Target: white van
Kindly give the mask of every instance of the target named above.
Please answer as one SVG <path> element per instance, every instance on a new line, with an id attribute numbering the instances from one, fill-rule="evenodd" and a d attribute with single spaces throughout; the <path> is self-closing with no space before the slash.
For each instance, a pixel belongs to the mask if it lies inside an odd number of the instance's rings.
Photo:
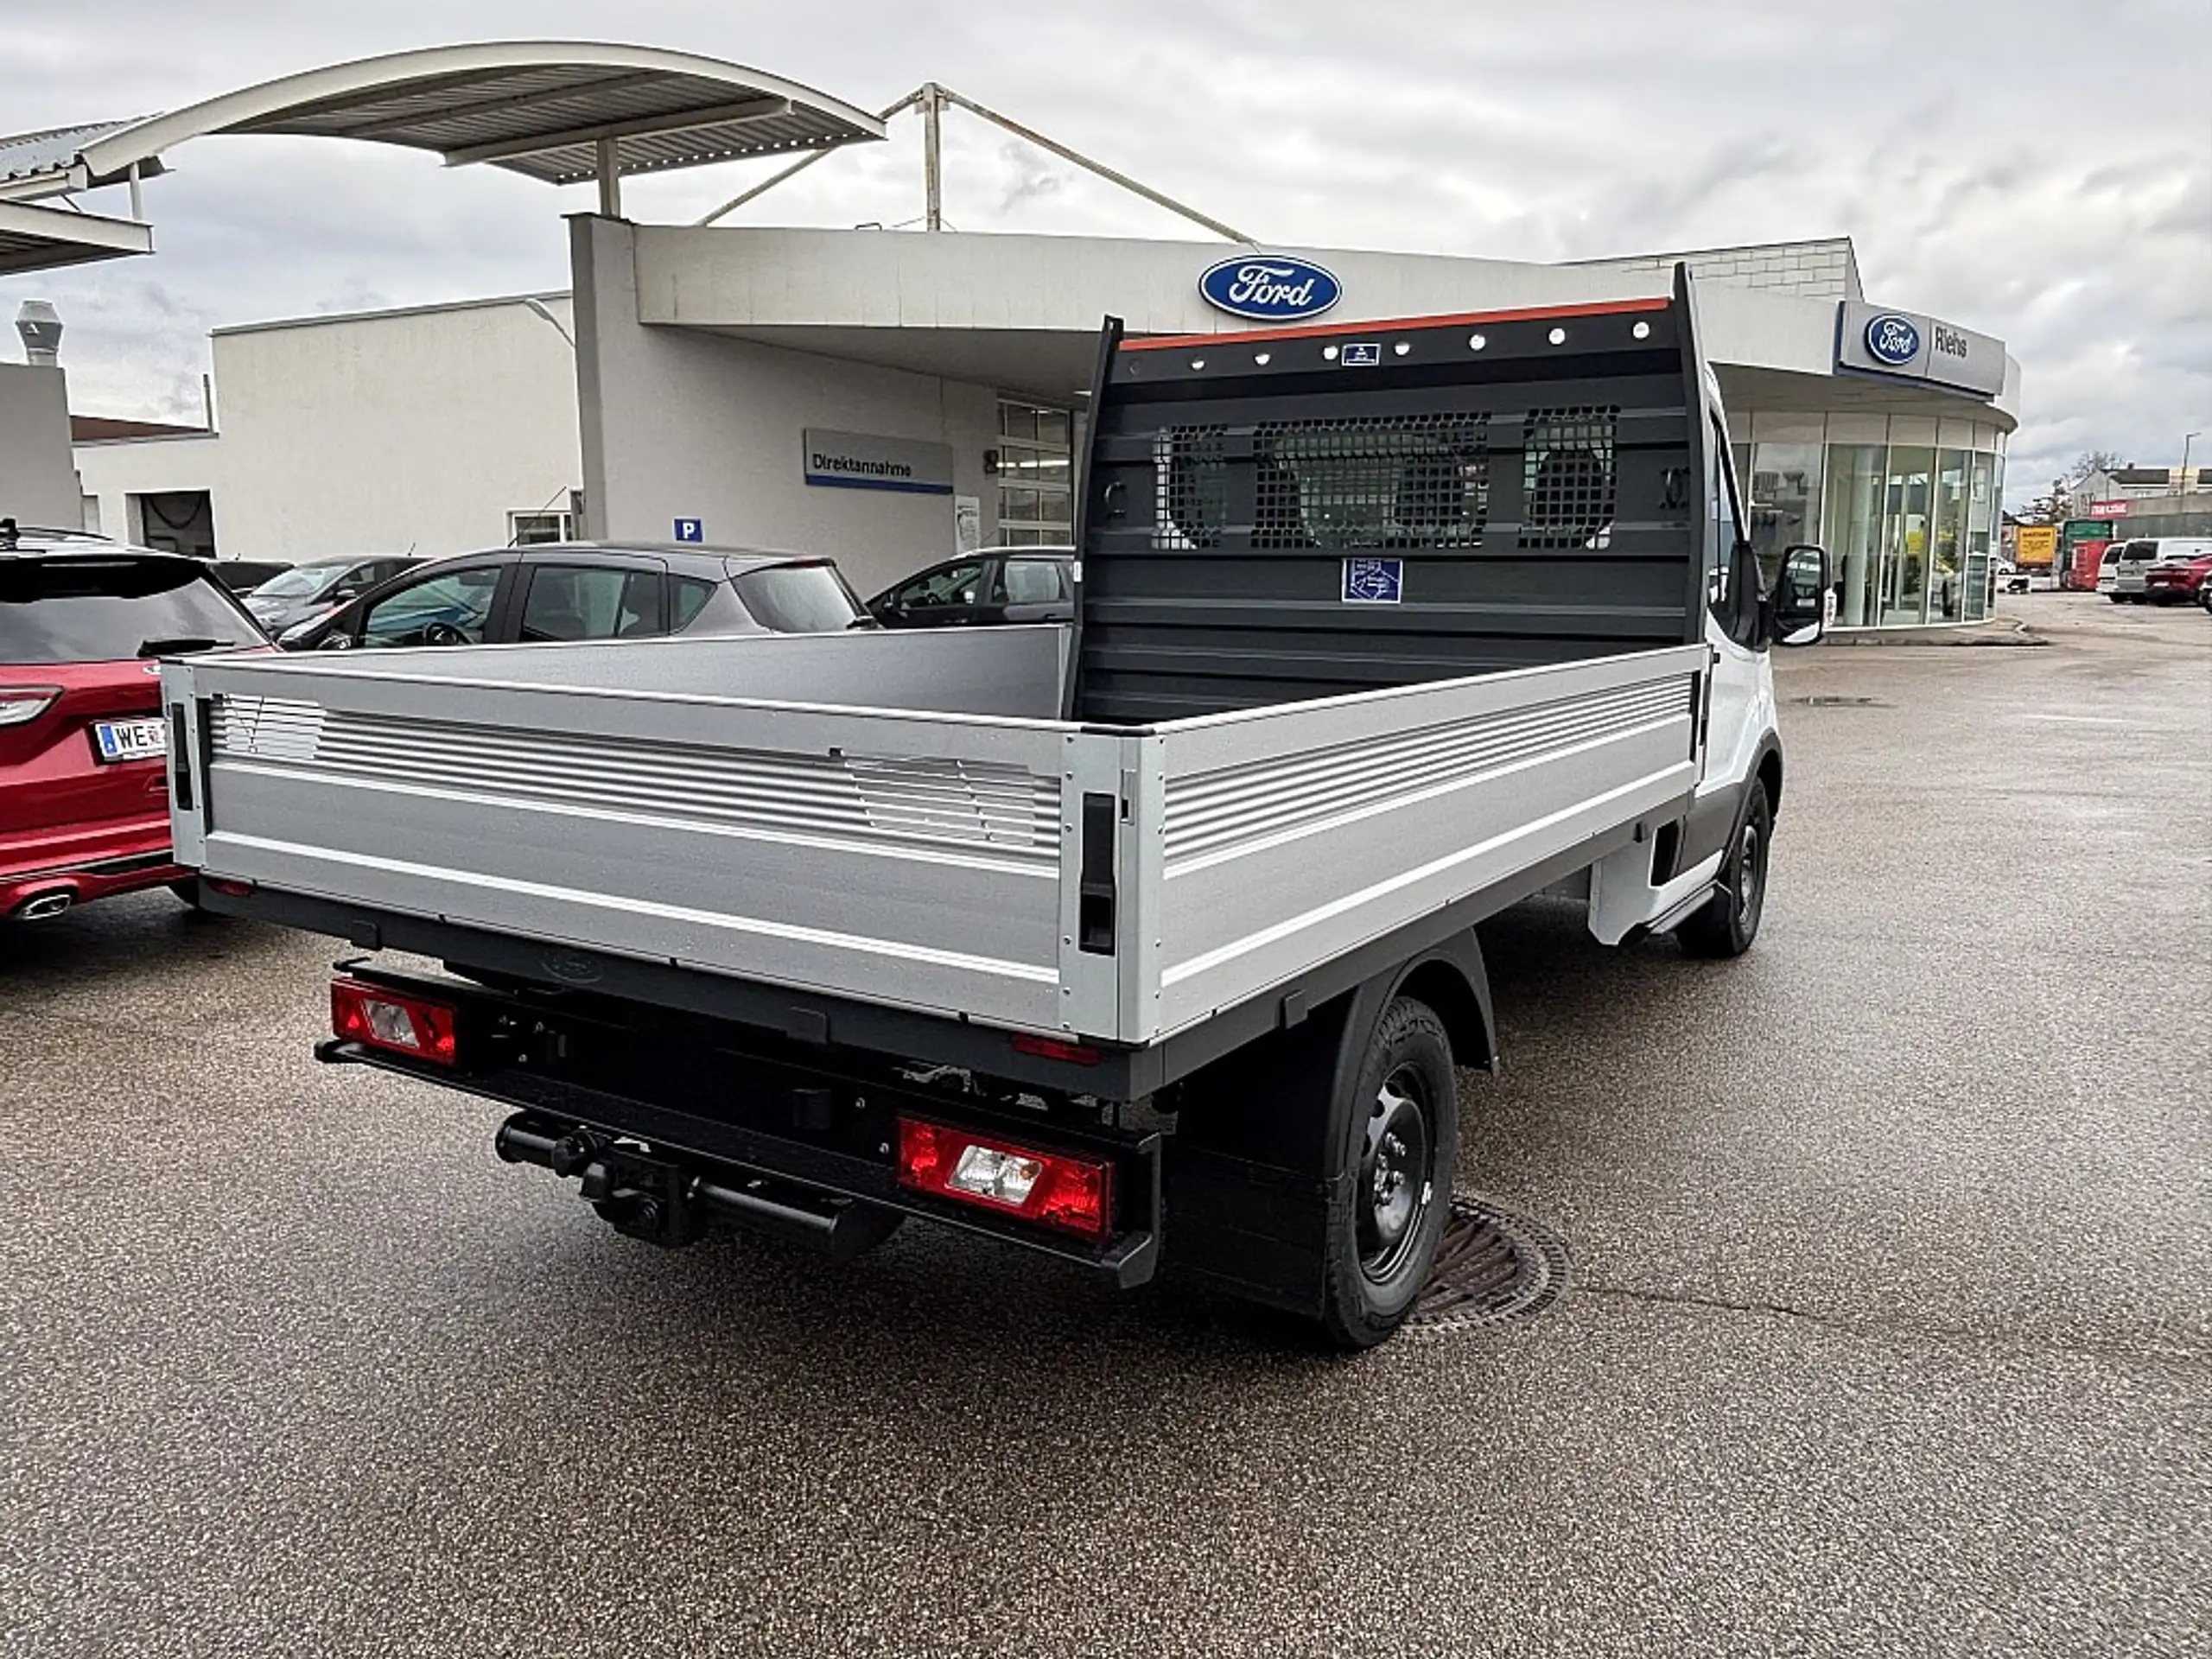
<path id="1" fill-rule="evenodd" d="M 2097 593 L 2107 595 L 2116 603 L 2122 602 L 2117 589 L 2118 575 L 2122 555 L 2127 543 L 2116 538 L 2106 543 L 2101 555 L 2095 588 Z"/>
<path id="2" fill-rule="evenodd" d="M 2212 537 L 2173 537 L 2155 538 L 2156 556 L 2142 568 L 2145 601 L 2156 604 L 2197 602 L 2201 597 L 2207 561 L 2212 561 Z"/>
<path id="3" fill-rule="evenodd" d="M 2184 561 L 2200 553 L 2212 551 L 2212 539 L 2177 537 L 2142 537 L 2127 541 L 2121 549 L 2114 573 L 2114 584 L 2111 591 L 2113 602 L 2140 603 L 2152 597 L 2164 597 L 2151 594 L 2147 574 L 2153 565 L 2170 560 Z M 2100 569 L 2100 591 L 2103 591 L 2103 568 Z"/>

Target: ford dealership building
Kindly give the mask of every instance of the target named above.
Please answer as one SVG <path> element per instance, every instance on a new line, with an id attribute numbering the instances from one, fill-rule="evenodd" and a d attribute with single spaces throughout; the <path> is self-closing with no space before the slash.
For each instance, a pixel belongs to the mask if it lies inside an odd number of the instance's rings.
<path id="1" fill-rule="evenodd" d="M 400 71 L 374 63 L 318 73 L 310 102 L 263 87 L 244 118 L 232 96 L 175 130 L 315 130 L 410 143 L 559 180 L 599 175 L 601 210 L 569 218 L 569 290 L 423 308 L 241 325 L 215 333 L 211 429 L 80 442 L 75 454 L 88 509 L 111 534 L 209 537 L 222 556 L 290 560 L 356 552 L 435 554 L 568 535 L 819 550 L 835 555 L 863 594 L 979 542 L 1060 542 L 1071 534 L 1083 417 L 1104 315 L 1121 317 L 1131 335 L 1186 339 L 1195 360 L 1217 334 L 1281 328 L 1282 351 L 1306 349 L 1300 322 L 1376 321 L 1375 351 L 1390 349 L 1387 322 L 1663 294 L 1679 259 L 1695 276 L 1704 339 L 1728 404 L 1756 538 L 1767 548 L 1816 540 L 1831 549 L 1842 626 L 1973 621 L 1984 606 L 2019 372 L 1999 340 L 1896 303 L 1869 303 L 1847 239 L 1761 245 L 1559 264 L 1319 247 L 921 231 L 733 228 L 632 223 L 620 209 L 621 172 L 699 161 L 640 118 L 462 144 L 481 93 L 444 113 L 423 101 L 378 105 Z M 578 86 L 766 77 L 676 54 L 592 47 Z M 880 120 L 783 82 L 768 118 L 790 124 L 785 149 L 880 135 Z M 409 55 L 410 86 L 452 85 L 445 49 Z M 727 84 L 696 114 L 735 122 Z M 479 75 L 518 72 L 486 57 Z"/>

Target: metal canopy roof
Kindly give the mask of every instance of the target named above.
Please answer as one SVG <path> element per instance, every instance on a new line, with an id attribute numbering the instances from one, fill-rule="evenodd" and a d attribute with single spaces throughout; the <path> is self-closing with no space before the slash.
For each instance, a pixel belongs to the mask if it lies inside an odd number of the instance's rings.
<path id="1" fill-rule="evenodd" d="M 186 139 L 217 133 L 311 135 L 398 144 L 441 153 L 448 166 L 485 162 L 556 184 L 597 178 L 601 145 L 612 145 L 619 175 L 667 170 L 745 157 L 821 149 L 885 136 L 879 118 L 817 91 L 745 67 L 682 52 L 591 42 L 490 42 L 414 50 L 317 69 L 260 84 L 110 131 L 82 146 L 80 162 L 94 178 L 116 178 Z"/>
<path id="2" fill-rule="evenodd" d="M 152 251 L 152 230 L 144 225 L 28 202 L 0 200 L 0 275 L 10 275 Z"/>
<path id="3" fill-rule="evenodd" d="M 92 141 L 134 124 L 127 120 L 70 125 L 0 137 L 0 187 L 32 179 L 67 174 L 76 168 L 83 148 Z M 86 178 L 61 181 L 72 188 L 80 188 L 107 181 Z M 142 176 L 152 177 L 160 170 L 158 161 L 150 161 L 142 169 Z"/>
<path id="4" fill-rule="evenodd" d="M 34 200 L 117 181 L 113 177 L 94 176 L 82 162 L 83 148 L 100 138 L 136 124 L 130 121 L 113 121 L 65 126 L 0 137 L 0 200 Z M 141 179 L 156 177 L 165 169 L 158 157 L 148 157 L 139 167 Z"/>

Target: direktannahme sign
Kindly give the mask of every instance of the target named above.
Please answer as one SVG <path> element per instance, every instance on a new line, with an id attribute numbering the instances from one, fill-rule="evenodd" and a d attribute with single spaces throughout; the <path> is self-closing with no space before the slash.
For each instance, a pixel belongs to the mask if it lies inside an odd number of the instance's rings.
<path id="1" fill-rule="evenodd" d="M 947 444 L 809 428 L 803 429 L 804 481 L 806 485 L 949 496 L 953 493 L 953 451 Z"/>

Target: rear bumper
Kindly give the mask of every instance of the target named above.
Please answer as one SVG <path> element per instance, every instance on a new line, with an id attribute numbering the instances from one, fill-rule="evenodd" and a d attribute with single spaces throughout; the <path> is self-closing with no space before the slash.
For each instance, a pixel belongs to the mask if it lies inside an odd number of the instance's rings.
<path id="1" fill-rule="evenodd" d="M 327 1064 L 365 1065 L 498 1103 L 526 1115 L 527 1140 L 582 1131 L 650 1147 L 650 1157 L 727 1196 L 762 1178 L 810 1200 L 848 1200 L 999 1239 L 1086 1268 L 1120 1288 L 1147 1282 L 1159 1266 L 1162 1136 L 1008 1119 L 961 1097 L 917 1089 L 880 1071 L 840 1065 L 831 1053 L 771 1043 L 755 1050 L 743 1029 L 688 1021 L 632 1030 L 619 1007 L 558 996 L 550 1000 L 397 974 L 358 963 L 344 965 L 350 976 L 423 995 L 461 1009 L 464 1066 L 454 1071 L 339 1039 L 318 1044 L 315 1057 Z M 1096 1243 L 912 1192 L 898 1184 L 892 1152 L 899 1116 L 917 1116 L 1110 1160 L 1115 1168 L 1116 1211 L 1112 1232 Z M 503 1033 L 496 1046 L 480 1033 Z"/>
<path id="2" fill-rule="evenodd" d="M 66 892 L 73 905 L 180 880 L 193 874 L 174 861 L 168 821 L 164 818 L 73 828 L 0 839 L 0 917 L 12 914 L 26 903 L 42 895 Z"/>

